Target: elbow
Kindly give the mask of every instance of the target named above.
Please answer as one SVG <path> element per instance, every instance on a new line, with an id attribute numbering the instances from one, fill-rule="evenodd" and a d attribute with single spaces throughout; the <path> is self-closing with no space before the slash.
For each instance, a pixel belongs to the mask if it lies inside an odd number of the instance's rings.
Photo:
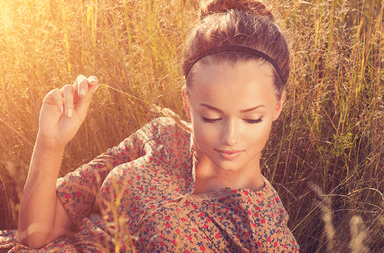
<path id="1" fill-rule="evenodd" d="M 39 249 L 43 247 L 47 244 L 47 237 L 46 237 L 36 234 L 28 236 L 21 238 L 19 235 L 19 243 L 28 247 L 32 249 Z"/>
<path id="2" fill-rule="evenodd" d="M 28 247 L 32 249 L 40 249 L 46 245 L 45 243 L 44 245 L 44 243 L 40 241 L 31 240 L 27 239 L 29 240 L 20 241 L 19 243 Z"/>
<path id="3" fill-rule="evenodd" d="M 18 233 L 18 242 L 21 244 L 33 249 L 39 249 L 45 246 L 49 241 L 48 242 L 50 233 L 46 230 L 38 226 L 34 226 L 34 224 L 32 224 L 27 228 L 22 230 L 19 226 Z"/>
<path id="4" fill-rule="evenodd" d="M 21 244 L 33 249 L 39 249 L 56 240 L 60 238 L 65 236 L 74 234 L 74 230 L 65 228 L 62 228 L 59 230 L 49 227 L 45 224 L 40 224 L 40 226 L 35 223 L 24 229 L 20 229 L 20 225 L 18 231 L 18 242 Z"/>

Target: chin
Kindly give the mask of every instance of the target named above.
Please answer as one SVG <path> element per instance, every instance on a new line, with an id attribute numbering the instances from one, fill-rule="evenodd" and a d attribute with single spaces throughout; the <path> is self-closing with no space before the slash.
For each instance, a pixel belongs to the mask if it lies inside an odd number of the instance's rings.
<path id="1" fill-rule="evenodd" d="M 248 157 L 246 152 L 244 151 L 239 155 L 229 156 L 221 155 L 220 153 L 212 154 L 211 159 L 212 157 L 211 161 L 220 169 L 226 171 L 240 171 L 249 169 L 249 167 L 253 167 L 256 169 L 258 166 L 258 156 L 250 157 Z"/>
<path id="2" fill-rule="evenodd" d="M 226 160 L 220 157 L 216 157 L 212 160 L 211 158 L 211 160 L 220 170 L 229 171 L 238 171 L 245 167 L 246 162 L 239 160 Z"/>

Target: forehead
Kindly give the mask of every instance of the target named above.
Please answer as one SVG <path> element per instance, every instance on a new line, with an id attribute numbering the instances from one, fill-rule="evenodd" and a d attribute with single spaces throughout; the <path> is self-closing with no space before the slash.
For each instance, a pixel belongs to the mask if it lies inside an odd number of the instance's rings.
<path id="1" fill-rule="evenodd" d="M 243 110 L 261 104 L 272 106 L 277 102 L 276 94 L 273 82 L 273 67 L 268 63 L 262 61 L 250 60 L 248 61 L 242 61 L 235 63 L 225 61 L 218 63 L 200 63 L 195 66 L 193 80 L 189 94 L 191 102 L 200 103 L 210 103 L 210 105 L 222 108 Z"/>

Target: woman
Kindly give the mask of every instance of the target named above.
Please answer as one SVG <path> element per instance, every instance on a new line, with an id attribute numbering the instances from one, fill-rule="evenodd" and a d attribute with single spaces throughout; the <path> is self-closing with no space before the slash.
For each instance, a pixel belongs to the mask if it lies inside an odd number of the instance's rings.
<path id="1" fill-rule="evenodd" d="M 64 147 L 74 136 L 84 119 L 93 93 L 97 90 L 99 83 L 96 77 L 79 76 L 74 83 L 52 91 L 45 97 L 40 115 L 39 130 L 21 205 L 18 227 L 19 244 L 12 249 L 71 252 L 126 251 L 130 249 L 139 252 L 294 252 L 299 248 L 287 225 L 288 216 L 276 192 L 268 181 L 262 176 L 260 166 L 260 154 L 269 137 L 272 124 L 279 116 L 282 110 L 285 97 L 284 89 L 289 75 L 289 55 L 287 45 L 271 14 L 262 3 L 249 0 L 213 0 L 201 7 L 201 22 L 195 27 L 186 43 L 183 70 L 186 80 L 183 95 L 185 112 L 191 121 L 191 125 L 184 123 L 176 116 L 155 119 L 122 142 L 77 170 L 57 180 Z"/>

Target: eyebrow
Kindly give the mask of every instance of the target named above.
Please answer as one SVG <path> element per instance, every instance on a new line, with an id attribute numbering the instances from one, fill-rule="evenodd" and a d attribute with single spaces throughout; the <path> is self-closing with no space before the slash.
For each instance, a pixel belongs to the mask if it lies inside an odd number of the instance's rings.
<path id="1" fill-rule="evenodd" d="M 244 113 L 252 111 L 257 109 L 261 107 L 265 107 L 265 105 L 258 105 L 258 106 L 243 110 L 240 111 L 240 113 Z M 214 107 L 206 104 L 200 104 L 200 106 L 203 106 L 215 111 L 219 112 L 220 113 L 224 113 L 219 109 Z"/>

